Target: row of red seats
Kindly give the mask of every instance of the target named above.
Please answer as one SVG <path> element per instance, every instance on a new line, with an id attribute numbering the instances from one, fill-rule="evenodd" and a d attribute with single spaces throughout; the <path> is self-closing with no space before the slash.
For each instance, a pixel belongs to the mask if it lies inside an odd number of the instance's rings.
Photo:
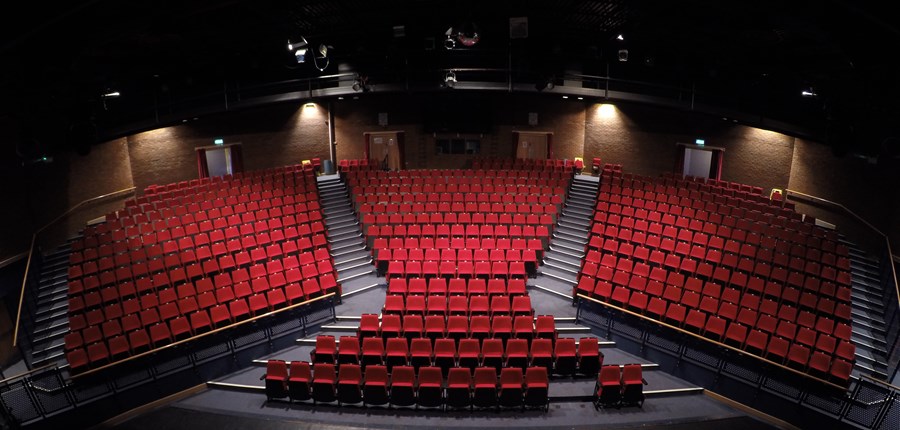
<path id="1" fill-rule="evenodd" d="M 409 169 L 393 171 L 373 170 L 361 170 L 355 174 L 351 171 L 347 176 L 352 185 L 353 180 L 366 179 L 378 179 L 379 183 L 402 184 L 405 178 L 409 179 L 433 177 L 444 178 L 446 183 L 469 184 L 481 182 L 481 178 L 492 178 L 497 177 L 501 178 L 512 177 L 516 178 L 520 177 L 542 179 L 566 179 L 572 176 L 571 172 L 545 171 L 536 171 L 510 167 L 512 168 L 489 169 L 485 168 L 457 169 Z"/>
<path id="2" fill-rule="evenodd" d="M 645 398 L 642 387 L 648 383 L 642 376 L 642 368 L 640 364 L 627 364 L 623 366 L 610 365 L 604 366 L 600 369 L 594 389 L 594 401 L 595 407 L 601 407 L 629 405 L 635 405 L 642 407 Z"/>
<path id="3" fill-rule="evenodd" d="M 297 194 L 291 189 L 278 191 L 279 196 L 274 196 L 272 192 L 252 193 L 249 197 L 245 195 L 212 198 L 193 201 L 195 197 L 191 197 L 190 201 L 184 202 L 178 199 L 170 199 L 144 204 L 139 207 L 131 207 L 128 214 L 113 212 L 107 214 L 106 223 L 96 226 L 109 231 L 161 221 L 167 222 L 164 226 L 170 228 L 233 215 L 264 210 L 279 210 L 291 214 L 320 209 L 314 188 L 309 191 L 301 190 Z"/>
<path id="4" fill-rule="evenodd" d="M 661 248 L 668 252 L 677 252 L 684 256 L 690 255 L 696 259 L 703 259 L 710 250 L 733 255 L 737 257 L 761 259 L 785 267 L 794 267 L 801 272 L 808 262 L 833 267 L 842 271 L 849 271 L 850 260 L 844 253 L 849 252 L 844 245 L 828 250 L 815 246 L 807 246 L 778 239 L 771 235 L 734 229 L 708 222 L 704 223 L 692 221 L 691 226 L 686 228 L 627 218 L 623 220 L 603 221 L 596 221 L 591 231 L 592 236 L 588 248 L 601 249 L 603 240 L 613 240 L 623 243 L 629 243 L 633 246 L 648 246 L 654 248 Z"/>
<path id="5" fill-rule="evenodd" d="M 262 210 L 256 213 L 245 213 L 243 217 L 236 215 L 215 218 L 170 228 L 165 226 L 163 221 L 157 221 L 153 225 L 147 224 L 140 227 L 133 227 L 115 231 L 108 237 L 98 237 L 98 247 L 112 247 L 115 254 L 173 240 L 179 241 L 190 240 L 198 245 L 208 245 L 212 242 L 220 242 L 255 234 L 281 232 L 283 236 L 308 235 L 310 229 L 314 228 L 321 231 L 322 214 L 318 210 L 314 211 L 283 214 L 279 208 L 270 212 L 274 215 L 270 217 L 268 211 Z M 95 251 L 103 253 L 102 248 Z"/>
<path id="6" fill-rule="evenodd" d="M 506 295 L 482 296 L 453 296 L 431 295 L 427 296 L 415 295 L 387 295 L 382 311 L 385 314 L 394 314 L 405 315 L 409 314 L 424 315 L 467 315 L 471 317 L 478 315 L 488 315 L 492 317 L 499 315 L 526 315 L 531 316 L 534 312 L 529 295 L 510 296 Z"/>
<path id="7" fill-rule="evenodd" d="M 785 218 L 771 217 L 754 212 L 748 212 L 725 205 L 712 212 L 698 203 L 695 208 L 636 200 L 633 204 L 623 204 L 600 201 L 596 204 L 597 211 L 595 221 L 619 225 L 629 228 L 640 222 L 660 224 L 707 233 L 711 235 L 730 236 L 730 230 L 742 231 L 744 235 L 752 233 L 769 235 L 776 239 L 793 243 L 804 243 L 815 237 L 817 247 L 822 247 L 822 239 L 830 240 L 829 249 L 834 250 L 837 245 L 835 241 L 825 238 L 824 233 L 820 236 L 811 236 L 800 226 L 808 224 L 794 224 Z M 728 233 L 718 232 L 727 227 Z M 810 246 L 815 245 L 810 241 Z"/>
<path id="8" fill-rule="evenodd" d="M 141 262 L 172 267 L 169 262 L 159 261 L 169 257 L 179 257 L 182 266 L 219 258 L 230 253 L 236 260 L 239 253 L 243 252 L 271 254 L 279 256 L 286 253 L 294 255 L 302 251 L 327 246 L 324 225 L 320 220 L 312 223 L 267 231 L 254 232 L 251 227 L 250 231 L 242 235 L 237 227 L 226 228 L 225 233 L 214 233 L 209 235 L 205 233 L 157 242 L 148 241 L 144 244 L 135 244 L 134 248 L 110 246 L 111 254 L 101 253 L 96 249 L 89 251 L 73 251 L 69 258 L 70 268 L 70 279 L 76 279 L 86 275 L 92 275 L 104 271 L 116 270 Z M 151 268 L 150 273 L 160 270 Z M 154 232 L 147 236 L 155 236 Z"/>
<path id="9" fill-rule="evenodd" d="M 373 255 L 377 256 L 379 250 L 389 250 L 393 252 L 404 250 L 408 255 L 418 249 L 423 251 L 436 250 L 442 254 L 452 252 L 454 259 L 458 259 L 460 252 L 465 253 L 463 260 L 471 260 L 471 253 L 478 249 L 497 250 L 507 251 L 512 250 L 523 252 L 530 250 L 539 253 L 543 250 L 543 244 L 539 238 L 526 239 L 522 237 L 510 237 L 486 238 L 482 240 L 475 238 L 450 237 L 412 236 L 407 235 L 406 237 L 393 237 L 389 238 L 379 237 L 373 239 L 372 248 Z M 449 253 L 447 256 L 441 256 L 442 259 L 450 257 Z"/>
<path id="10" fill-rule="evenodd" d="M 487 338 L 480 340 L 476 338 L 463 338 L 459 339 L 419 337 L 408 338 L 400 337 L 365 337 L 341 336 L 338 343 L 331 335 L 319 335 L 316 340 L 316 347 L 310 354 L 310 360 L 314 363 L 326 363 L 340 366 L 348 364 L 373 365 L 386 365 L 389 370 L 395 366 L 409 365 L 416 368 L 432 366 L 440 368 L 445 376 L 452 368 L 461 367 L 471 369 L 479 366 L 500 368 L 507 367 L 543 367 L 556 374 L 570 376 L 577 374 L 595 376 L 603 363 L 604 355 L 600 352 L 597 338 L 583 337 L 578 340 L 571 338 L 552 338 L 540 337 L 532 339 L 514 338 L 507 339 Z"/>
<path id="11" fill-rule="evenodd" d="M 710 179 L 703 183 L 690 180 L 678 180 L 662 177 L 656 178 L 615 171 L 603 171 L 601 182 L 613 186 L 627 186 L 632 188 L 656 191 L 656 185 L 709 192 L 746 201 L 777 207 L 771 203 L 767 196 L 762 193 L 762 188 Z"/>
<path id="12" fill-rule="evenodd" d="M 520 296 L 527 295 L 525 279 L 515 278 L 506 280 L 497 278 L 487 280 L 479 278 L 466 279 L 462 278 L 449 278 L 433 277 L 428 279 L 424 278 L 393 278 L 388 281 L 387 295 L 429 295 L 452 296 L 472 296 L 483 295 L 492 296 L 497 295 Z"/>
<path id="13" fill-rule="evenodd" d="M 191 189 L 205 185 L 212 184 L 235 181 L 257 180 L 268 176 L 273 177 L 302 173 L 306 176 L 310 176 L 305 165 L 299 164 L 294 165 L 280 166 L 269 169 L 240 172 L 220 176 L 181 181 L 163 185 L 150 185 L 144 188 L 145 194 L 153 195 L 180 190 Z M 140 198 L 138 198 L 136 203 L 140 203 Z"/>
<path id="14" fill-rule="evenodd" d="M 485 235 L 494 232 L 492 236 L 480 237 L 482 230 L 476 224 L 469 224 L 467 229 L 454 229 L 446 224 L 434 226 L 429 224 L 424 226 L 414 225 L 407 227 L 403 225 L 389 226 L 372 226 L 367 231 L 367 237 L 373 240 L 384 239 L 386 243 L 384 248 L 398 249 L 401 242 L 402 248 L 413 249 L 475 249 L 484 248 L 484 241 L 493 240 L 495 244 L 500 241 L 514 241 L 518 239 L 529 241 L 536 240 L 543 243 L 548 241 L 553 224 L 547 225 L 525 225 L 511 224 L 508 229 L 506 225 L 499 225 L 484 229 Z M 421 239 L 429 241 L 433 246 L 424 245 L 417 242 Z M 461 227 L 463 224 L 453 224 Z M 459 230 L 463 230 L 461 235 Z"/>
<path id="15" fill-rule="evenodd" d="M 203 333 L 211 329 L 224 327 L 236 322 L 274 310 L 288 304 L 281 290 L 272 290 L 265 294 L 259 293 L 245 298 L 236 298 L 213 305 L 206 309 L 198 309 L 182 314 L 178 305 L 172 302 L 135 313 L 127 314 L 118 319 L 105 320 L 99 325 L 87 325 L 86 321 L 76 316 L 70 319 L 70 332 L 65 339 L 66 358 L 73 373 L 81 372 L 89 368 L 94 368 L 137 354 Z"/>
<path id="16" fill-rule="evenodd" d="M 338 161 L 338 170 L 341 172 L 356 171 L 363 170 L 376 169 L 379 163 L 373 160 L 365 159 L 342 159 Z"/>
<path id="17" fill-rule="evenodd" d="M 695 211 L 698 216 L 703 216 L 705 212 L 711 220 L 719 224 L 720 219 L 712 217 L 721 217 L 726 225 L 733 227 L 733 219 L 729 224 L 729 216 L 735 219 L 742 219 L 748 224 L 739 226 L 745 230 L 752 230 L 761 233 L 766 228 L 771 226 L 792 232 L 800 232 L 807 236 L 792 236 L 787 239 L 801 239 L 800 243 L 810 235 L 837 243 L 836 232 L 799 220 L 800 215 L 792 211 L 778 215 L 766 212 L 768 207 L 764 210 L 746 209 L 735 205 L 731 202 L 717 202 L 704 197 L 693 198 L 683 197 L 679 198 L 666 194 L 644 193 L 636 189 L 633 196 L 602 193 L 598 195 L 598 210 L 618 214 L 629 210 L 643 219 L 639 210 L 656 211 L 677 216 L 684 215 L 688 220 L 695 218 Z M 623 215 L 632 216 L 631 212 Z M 623 191 L 631 190 L 626 187 Z"/>
<path id="18" fill-rule="evenodd" d="M 794 224 L 781 218 L 774 218 L 771 224 L 753 213 L 727 209 L 714 212 L 689 207 L 649 204 L 638 201 L 636 205 L 623 205 L 601 201 L 596 204 L 597 211 L 594 216 L 594 221 L 632 229 L 645 226 L 642 230 L 646 230 L 649 225 L 660 224 L 664 227 L 670 226 L 729 238 L 733 237 L 738 240 L 752 239 L 751 234 L 759 236 L 768 236 L 770 241 L 776 240 L 787 242 L 787 246 L 802 245 L 837 253 L 838 242 L 822 229 L 802 228 L 803 223 Z M 845 256 L 846 246 L 840 252 Z"/>
<path id="19" fill-rule="evenodd" d="M 702 246 L 692 247 L 689 256 L 686 245 L 680 252 L 678 245 L 673 252 L 662 248 L 653 249 L 641 246 L 635 247 L 628 243 L 623 244 L 611 239 L 603 242 L 603 250 L 589 249 L 582 266 L 590 276 L 602 277 L 613 277 L 614 273 L 599 273 L 601 267 L 613 268 L 626 275 L 634 274 L 646 278 L 660 278 L 664 281 L 671 273 L 679 273 L 685 276 L 694 276 L 706 281 L 712 281 L 724 286 L 734 286 L 742 290 L 749 289 L 761 295 L 768 283 L 775 283 L 781 287 L 786 286 L 800 291 L 804 289 L 848 305 L 850 300 L 849 274 L 829 266 L 821 267 L 814 262 L 798 266 L 782 266 L 764 258 L 753 259 L 710 249 L 704 255 Z"/>
<path id="20" fill-rule="evenodd" d="M 417 211 L 407 212 L 402 215 L 398 213 L 391 214 L 381 213 L 377 214 L 371 213 L 362 214 L 362 222 L 365 228 L 375 225 L 386 225 L 403 226 L 408 229 L 418 226 L 421 230 L 429 226 L 434 229 L 439 225 L 467 224 L 496 226 L 503 225 L 508 229 L 515 225 L 535 225 L 542 224 L 550 226 L 554 222 L 553 217 L 556 213 L 554 208 L 549 212 L 545 212 L 544 207 L 536 206 L 534 212 L 529 214 L 482 211 L 478 210 L 462 212 L 437 212 Z"/>
<path id="21" fill-rule="evenodd" d="M 503 369 L 499 378 L 495 368 L 477 368 L 473 374 L 464 368 L 452 369 L 445 383 L 440 369 L 435 367 L 421 367 L 417 370 L 410 366 L 397 366 L 389 372 L 385 366 L 373 365 L 366 367 L 365 372 L 359 365 L 349 364 L 341 366 L 336 372 L 334 364 L 318 363 L 313 366 L 314 374 L 308 362 L 290 362 L 290 374 L 285 362 L 271 359 L 267 364 L 267 371 L 263 377 L 266 381 L 266 394 L 268 399 L 287 398 L 293 400 L 329 403 L 375 405 L 466 408 L 475 406 L 482 407 L 529 407 L 547 409 L 549 404 L 548 391 L 548 377 L 545 369 L 540 367 L 528 368 L 524 372 L 518 368 Z"/>
<path id="22" fill-rule="evenodd" d="M 505 314 L 493 316 L 482 314 L 470 316 L 468 310 L 463 313 L 447 315 L 400 314 L 394 313 L 382 314 L 380 320 L 375 314 L 363 314 L 357 333 L 358 338 L 375 337 L 385 339 L 393 337 L 404 337 L 408 339 L 424 336 L 434 340 L 447 338 L 456 341 L 468 338 L 479 340 L 490 338 L 497 338 L 503 340 L 514 338 L 529 340 L 535 338 L 544 338 L 555 342 L 557 334 L 553 317 L 548 315 L 540 315 L 534 318 L 533 314 L 510 315 Z"/>
<path id="23" fill-rule="evenodd" d="M 766 281 L 735 271 L 729 282 L 729 276 L 706 278 L 700 277 L 695 273 L 670 271 L 662 267 L 651 267 L 641 262 L 631 265 L 632 261 L 623 257 L 615 267 L 585 261 L 580 278 L 589 284 L 597 279 L 615 286 L 624 286 L 637 291 L 644 291 L 657 296 L 662 295 L 663 285 L 700 294 L 701 288 L 704 295 L 711 296 L 717 299 L 722 298 L 732 303 L 747 302 L 759 304 L 761 297 L 771 298 L 776 304 L 798 306 L 803 310 L 828 316 L 836 316 L 845 321 L 850 322 L 849 288 L 844 287 L 836 288 L 834 284 L 807 284 L 809 289 L 796 288 L 772 281 Z M 841 298 L 845 294 L 849 297 Z"/>
<path id="24" fill-rule="evenodd" d="M 468 261 L 446 262 L 438 263 L 433 261 L 427 262 L 391 260 L 384 275 L 389 279 L 397 277 L 441 277 L 449 279 L 456 278 L 481 278 L 487 280 L 492 278 L 511 279 L 516 278 L 525 279 L 528 274 L 524 261 L 499 262 L 487 262 L 483 261 L 477 262 Z"/>
<path id="25" fill-rule="evenodd" d="M 550 166 L 573 166 L 576 160 L 562 159 L 540 159 L 518 158 L 496 157 L 477 157 L 472 160 L 473 164 L 509 164 L 520 168 Z"/>
<path id="26" fill-rule="evenodd" d="M 726 301 L 720 301 L 710 296 L 704 296 L 699 305 L 691 306 L 700 297 L 695 293 L 685 293 L 679 301 L 677 292 L 664 296 L 655 296 L 623 286 L 613 287 L 610 283 L 601 280 L 597 282 L 591 295 L 613 304 L 701 335 L 716 341 L 721 341 L 752 354 L 814 374 L 819 373 L 828 374 L 838 382 L 847 383 L 849 376 L 841 372 L 854 360 L 855 346 L 849 341 L 850 333 L 849 325 L 845 323 L 838 324 L 824 316 L 816 318 L 814 314 L 785 305 L 780 307 L 777 316 L 764 313 Z M 588 287 L 580 282 L 576 289 L 576 293 L 585 294 Z M 831 367 L 825 367 L 823 372 L 823 358 L 828 358 L 828 366 L 834 366 L 836 373 L 829 373 Z M 837 354 L 843 363 L 832 363 L 829 358 Z M 834 336 L 838 327 L 841 331 L 840 335 L 843 339 Z M 671 286 L 667 291 L 678 290 Z"/>
<path id="27" fill-rule="evenodd" d="M 553 343 L 548 339 L 536 339 L 530 342 L 524 339 L 510 339 L 504 342 L 500 339 L 486 339 L 479 343 L 477 339 L 461 339 L 458 347 L 449 339 L 437 339 L 432 350 L 432 341 L 427 338 L 389 338 L 384 342 L 379 338 L 363 338 L 361 348 L 353 344 L 359 351 L 349 351 L 352 340 L 342 343 L 340 357 L 348 362 L 340 363 L 335 349 L 324 350 L 324 344 L 317 343 L 317 347 L 310 355 L 312 363 L 338 363 L 339 366 L 359 364 L 366 368 L 375 365 L 385 365 L 389 371 L 399 366 L 427 367 L 431 366 L 440 367 L 445 374 L 452 368 L 462 367 L 472 369 L 479 367 L 491 367 L 498 369 L 516 367 L 521 369 L 540 366 L 550 371 L 553 367 L 555 355 Z M 595 374 L 598 363 L 602 363 L 602 354 L 590 354 L 586 353 L 577 358 L 584 366 L 579 368 L 590 376 L 590 366 Z M 571 370 L 563 363 L 556 372 L 561 373 Z"/>
<path id="28" fill-rule="evenodd" d="M 555 189 L 566 186 L 566 179 L 528 178 L 522 177 L 490 178 L 471 184 L 444 183 L 444 177 L 429 177 L 420 179 L 417 178 L 397 184 L 371 183 L 367 185 L 355 185 L 350 188 L 354 195 L 368 195 L 387 196 L 402 195 L 435 194 L 439 196 L 441 201 L 489 201 L 492 195 L 497 194 L 531 195 L 538 196 L 547 194 Z"/>
<path id="29" fill-rule="evenodd" d="M 390 215 L 395 214 L 420 213 L 440 213 L 445 217 L 452 213 L 456 216 L 466 213 L 480 212 L 485 217 L 492 213 L 499 217 L 505 214 L 511 216 L 518 214 L 526 215 L 533 213 L 554 215 L 558 213 L 559 205 L 563 202 L 557 193 L 545 203 L 540 202 L 540 197 L 536 203 L 529 203 L 526 196 L 522 202 L 515 202 L 515 197 L 498 195 L 496 202 L 440 202 L 436 200 L 428 201 L 424 199 L 415 202 L 407 199 L 408 203 L 368 201 L 358 203 L 358 210 L 362 215 L 371 214 L 385 214 Z M 444 224 L 449 221 L 443 220 Z"/>
<path id="30" fill-rule="evenodd" d="M 286 273 L 285 276 L 300 279 L 333 272 L 327 241 L 323 233 L 310 238 L 304 237 L 294 241 L 286 241 L 281 244 L 271 244 L 263 248 L 256 248 L 248 252 L 236 246 L 233 251 L 220 244 L 213 244 L 212 248 L 199 247 L 196 251 L 190 250 L 149 259 L 131 254 L 121 262 L 117 259 L 115 269 L 106 268 L 98 274 L 87 269 L 91 263 L 70 267 L 69 296 L 86 294 L 99 289 L 104 303 L 110 300 L 102 290 L 116 286 L 120 297 L 125 298 L 132 295 L 149 293 L 168 286 L 177 286 L 187 282 L 197 281 L 204 277 L 214 277 L 232 272 L 236 269 L 252 269 L 259 273 L 258 265 L 273 266 L 264 269 L 274 273 L 296 269 L 301 272 L 296 274 Z M 80 266 L 83 273 L 77 274 Z M 89 297 L 84 297 L 85 301 L 90 302 Z"/>
<path id="31" fill-rule="evenodd" d="M 840 340 L 850 341 L 850 325 L 848 319 L 835 320 L 832 313 L 815 314 L 816 309 L 805 306 L 798 307 L 798 301 L 785 299 L 775 291 L 767 290 L 764 296 L 752 291 L 741 291 L 731 288 L 722 289 L 719 285 L 711 282 L 704 283 L 696 278 L 687 278 L 682 289 L 680 280 L 674 282 L 672 276 L 665 282 L 638 277 L 627 279 L 625 284 L 582 276 L 574 290 L 575 294 L 591 296 L 622 305 L 626 304 L 642 313 L 661 319 L 670 312 L 677 324 L 683 323 L 685 311 L 698 310 L 704 313 L 720 316 L 730 321 L 736 320 L 749 326 L 754 326 L 768 333 L 775 333 L 778 319 L 816 330 L 822 335 L 835 336 Z M 670 306 L 676 304 L 681 305 L 674 309 Z"/>
<path id="32" fill-rule="evenodd" d="M 679 186 L 663 184 L 660 180 L 655 181 L 627 180 L 617 185 L 616 181 L 606 182 L 600 186 L 600 193 L 614 198 L 623 197 L 630 197 L 654 200 L 660 203 L 679 204 L 683 206 L 691 206 L 697 201 L 743 209 L 749 212 L 758 212 L 791 218 L 795 216 L 779 205 L 772 204 L 768 197 L 758 194 L 736 193 L 732 190 L 713 187 L 698 187 L 687 188 L 683 184 Z"/>
<path id="33" fill-rule="evenodd" d="M 848 261 L 842 259 L 830 260 L 825 253 L 819 258 L 822 263 L 806 260 L 799 256 L 792 256 L 747 244 L 739 245 L 734 241 L 724 241 L 715 236 L 707 245 L 693 244 L 653 235 L 636 235 L 630 237 L 619 230 L 616 237 L 596 235 L 592 236 L 587 248 L 586 261 L 601 264 L 604 259 L 611 260 L 614 267 L 616 257 L 697 274 L 705 278 L 719 278 L 715 271 L 721 268 L 730 272 L 737 271 L 763 279 L 771 278 L 773 281 L 795 285 L 799 287 L 803 285 L 807 277 L 818 283 L 829 282 L 848 288 L 850 283 Z M 722 278 L 725 283 L 728 277 Z"/>

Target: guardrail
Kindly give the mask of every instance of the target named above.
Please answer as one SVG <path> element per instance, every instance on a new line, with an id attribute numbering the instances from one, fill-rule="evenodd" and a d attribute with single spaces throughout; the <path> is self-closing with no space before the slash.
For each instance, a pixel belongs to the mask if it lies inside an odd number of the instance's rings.
<path id="1" fill-rule="evenodd" d="M 616 342 L 618 347 L 661 363 L 662 370 L 713 391 L 737 399 L 748 399 L 743 402 L 765 413 L 796 424 L 802 422 L 803 428 L 836 428 L 849 426 L 866 430 L 894 428 L 900 419 L 900 391 L 897 387 L 867 376 L 853 379 L 849 389 L 829 383 L 811 383 L 810 377 L 798 377 L 796 371 L 767 360 L 763 360 L 724 344 L 714 342 L 691 333 L 587 296 L 577 295 L 577 321 L 591 326 L 601 331 L 603 336 Z M 807 414 L 798 409 L 797 405 L 806 408 Z"/>
<path id="2" fill-rule="evenodd" d="M 27 255 L 26 265 L 19 296 L 18 307 L 15 320 L 12 343 L 13 347 L 17 346 L 22 312 L 22 307 L 28 283 L 30 271 L 36 243 L 39 235 L 44 231 L 76 210 L 89 203 L 119 195 L 131 193 L 135 191 L 136 187 L 131 187 L 84 200 L 73 206 L 34 232 L 32 237 Z"/>
<path id="3" fill-rule="evenodd" d="M 821 206 L 823 205 L 840 211 L 854 219 L 876 235 L 883 246 L 880 250 L 880 259 L 882 298 L 886 320 L 884 321 L 886 332 L 885 339 L 887 347 L 887 380 L 891 381 L 896 379 L 900 370 L 900 288 L 898 284 L 892 249 L 888 236 L 866 220 L 842 204 L 786 188 L 786 198 L 811 202 Z M 888 384 L 886 380 L 881 382 Z"/>
<path id="4" fill-rule="evenodd" d="M 334 293 L 271 312 L 153 350 L 125 360 L 72 376 L 67 366 L 47 365 L 0 381 L 0 417 L 9 422 L 11 427 L 38 424 L 50 428 L 57 427 L 48 420 L 61 420 L 72 428 L 90 427 L 103 420 L 124 412 L 133 405 L 147 403 L 147 391 L 140 388 L 153 383 L 152 396 L 162 397 L 225 375 L 252 364 L 252 360 L 272 351 L 293 345 L 298 335 L 306 336 L 310 329 L 326 321 L 334 321 Z M 75 413 L 80 407 L 91 412 L 82 414 Z M 99 402 L 107 402 L 100 406 L 85 407 Z"/>

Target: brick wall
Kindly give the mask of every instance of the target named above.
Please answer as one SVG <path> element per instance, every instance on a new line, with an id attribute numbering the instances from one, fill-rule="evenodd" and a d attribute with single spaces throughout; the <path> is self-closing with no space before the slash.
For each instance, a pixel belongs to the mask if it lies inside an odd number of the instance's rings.
<path id="1" fill-rule="evenodd" d="M 180 125 L 132 135 L 127 139 L 134 182 L 140 191 L 152 184 L 165 184 L 198 178 L 196 147 L 211 146 L 215 138 L 223 138 L 226 143 L 241 143 L 245 170 L 254 170 L 299 163 L 303 160 L 318 157 L 324 160 L 330 158 L 328 146 L 328 123 L 327 106 L 315 103 L 310 106 L 291 103 L 203 118 Z"/>

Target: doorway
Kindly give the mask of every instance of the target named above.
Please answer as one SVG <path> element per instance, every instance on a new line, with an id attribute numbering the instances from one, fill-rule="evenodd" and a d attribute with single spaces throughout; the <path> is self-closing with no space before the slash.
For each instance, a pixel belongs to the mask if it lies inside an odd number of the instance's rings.
<path id="1" fill-rule="evenodd" d="M 389 131 L 385 132 L 366 132 L 364 135 L 366 142 L 366 158 L 373 161 L 381 170 L 400 170 L 404 164 L 403 160 L 404 146 L 404 131 Z"/>
<path id="2" fill-rule="evenodd" d="M 724 149 L 715 147 L 707 147 L 699 145 L 694 145 L 678 144 L 679 148 L 679 159 L 675 168 L 676 173 L 683 176 L 699 177 L 713 179 L 720 179 Z"/>
<path id="3" fill-rule="evenodd" d="M 552 157 L 552 132 L 513 131 L 513 139 L 515 147 L 515 156 L 517 159 L 540 160 L 544 160 Z"/>
<path id="4" fill-rule="evenodd" d="M 199 178 L 216 177 L 235 174 L 242 171 L 242 156 L 240 144 L 232 144 L 225 146 L 208 146 L 196 148 L 198 165 L 198 174 Z"/>

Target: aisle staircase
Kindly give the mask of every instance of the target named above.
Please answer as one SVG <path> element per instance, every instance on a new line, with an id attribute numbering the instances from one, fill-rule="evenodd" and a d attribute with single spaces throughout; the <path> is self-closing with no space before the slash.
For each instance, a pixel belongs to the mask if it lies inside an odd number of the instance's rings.
<path id="1" fill-rule="evenodd" d="M 600 178 L 586 175 L 575 175 L 569 189 L 562 209 L 559 215 L 547 250 L 544 254 L 542 265 L 538 269 L 539 277 L 528 280 L 528 285 L 571 300 L 573 289 L 577 282 L 589 235 Z"/>

